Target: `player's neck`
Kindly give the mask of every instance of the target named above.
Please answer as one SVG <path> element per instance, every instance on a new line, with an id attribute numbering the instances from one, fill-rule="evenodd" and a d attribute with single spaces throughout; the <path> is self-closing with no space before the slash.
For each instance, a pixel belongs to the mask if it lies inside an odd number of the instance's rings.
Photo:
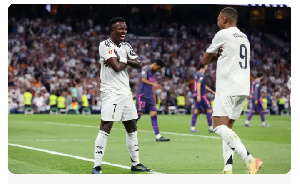
<path id="1" fill-rule="evenodd" d="M 153 64 L 152 64 L 148 66 L 150 67 L 150 68 L 153 72 Z"/>
<path id="2" fill-rule="evenodd" d="M 110 39 L 116 46 L 120 46 L 118 45 L 122 42 L 117 42 L 116 40 L 111 37 L 110 38 Z"/>
<path id="3" fill-rule="evenodd" d="M 205 73 L 205 69 L 200 69 L 200 72 Z"/>
<path id="4" fill-rule="evenodd" d="M 224 25 L 224 28 L 222 29 L 227 29 L 233 27 L 237 27 L 236 24 L 228 24 Z"/>

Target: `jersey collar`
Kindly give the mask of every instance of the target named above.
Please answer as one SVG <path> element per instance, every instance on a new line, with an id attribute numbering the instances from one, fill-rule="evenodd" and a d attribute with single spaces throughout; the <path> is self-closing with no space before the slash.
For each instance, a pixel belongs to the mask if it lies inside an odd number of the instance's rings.
<path id="1" fill-rule="evenodd" d="M 111 38 L 108 39 L 109 41 L 110 42 L 117 47 L 120 47 L 121 45 L 121 43 L 119 44 L 120 46 L 117 46 L 111 39 Z"/>

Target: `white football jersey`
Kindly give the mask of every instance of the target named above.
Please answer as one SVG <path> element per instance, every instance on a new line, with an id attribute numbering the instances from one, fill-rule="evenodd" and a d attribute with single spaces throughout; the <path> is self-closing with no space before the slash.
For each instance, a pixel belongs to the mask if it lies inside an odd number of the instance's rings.
<path id="1" fill-rule="evenodd" d="M 115 72 L 112 68 L 104 65 L 104 61 L 112 57 L 117 57 L 114 51 L 115 49 L 120 57 L 129 57 L 129 59 L 134 59 L 138 57 L 136 53 L 133 50 L 130 44 L 126 42 L 124 42 L 120 43 L 120 47 L 119 47 L 114 43 L 112 42 L 110 38 L 106 40 L 101 42 L 99 46 L 99 51 L 101 67 L 100 80 L 101 78 L 101 92 L 112 92 L 118 94 L 130 94 L 131 90 L 129 84 L 129 77 L 127 72 L 127 68 L 119 72 Z"/>
<path id="2" fill-rule="evenodd" d="M 246 35 L 240 31 L 237 27 L 231 27 L 226 29 L 223 29 L 216 33 L 215 37 L 213 38 L 212 43 L 206 51 L 208 53 L 217 53 L 219 49 L 222 45 L 223 49 L 221 56 L 217 59 L 216 80 L 216 92 L 220 93 L 226 96 L 245 95 L 249 95 L 250 89 L 250 44 Z"/>

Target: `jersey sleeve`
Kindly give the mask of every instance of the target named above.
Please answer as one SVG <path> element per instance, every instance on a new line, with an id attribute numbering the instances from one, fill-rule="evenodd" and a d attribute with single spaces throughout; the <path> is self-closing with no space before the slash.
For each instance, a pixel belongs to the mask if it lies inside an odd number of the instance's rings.
<path id="1" fill-rule="evenodd" d="M 144 77 L 147 79 L 148 73 L 148 67 L 146 66 L 142 68 L 141 74 L 141 78 Z"/>
<path id="2" fill-rule="evenodd" d="M 207 48 L 206 52 L 209 53 L 217 53 L 221 45 L 222 46 L 224 43 L 220 30 L 219 32 L 217 32 L 215 36 L 212 41 L 212 42 L 208 48 Z"/>
<path id="3" fill-rule="evenodd" d="M 135 52 L 132 47 L 129 43 L 126 43 L 126 53 L 129 58 L 129 59 L 133 59 L 138 58 L 138 56 Z"/>
<path id="4" fill-rule="evenodd" d="M 199 76 L 197 82 L 198 83 L 203 83 L 204 77 L 204 75 L 203 74 L 199 74 Z"/>
<path id="5" fill-rule="evenodd" d="M 117 57 L 112 47 L 106 46 L 104 42 L 101 42 L 99 48 L 100 62 L 106 60 L 107 60 L 112 57 Z"/>

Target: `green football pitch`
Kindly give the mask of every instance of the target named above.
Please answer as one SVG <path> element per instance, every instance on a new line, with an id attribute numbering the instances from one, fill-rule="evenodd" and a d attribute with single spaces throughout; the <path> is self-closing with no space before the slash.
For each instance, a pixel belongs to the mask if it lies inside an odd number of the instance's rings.
<path id="1" fill-rule="evenodd" d="M 8 115 L 8 168 L 11 173 L 34 174 L 90 174 L 93 166 L 94 148 L 94 142 L 99 129 L 100 115 Z M 208 133 L 208 128 L 205 114 L 198 116 L 196 127 L 201 132 L 192 134 L 189 131 L 191 119 L 191 115 L 158 115 L 158 122 L 161 135 L 172 140 L 169 142 L 156 142 L 149 115 L 143 115 L 138 124 L 138 137 L 141 163 L 152 169 L 154 173 L 179 174 L 220 174 L 223 168 L 222 143 L 221 139 L 214 133 Z M 266 122 L 271 126 L 267 128 L 261 127 L 260 116 L 254 115 L 251 122 L 252 127 L 244 127 L 246 116 L 242 116 L 236 122 L 234 126 L 234 130 L 239 136 L 249 152 L 255 157 L 262 159 L 264 163 L 264 167 L 258 172 L 262 174 L 284 174 L 289 172 L 291 168 L 291 116 L 266 116 Z M 102 169 L 104 174 L 137 174 L 130 171 L 131 164 L 129 154 L 126 145 L 126 133 L 123 124 L 115 122 L 107 143 Z M 240 174 L 244 174 L 246 168 L 245 164 L 239 156 L 235 153 L 234 160 L 233 173 Z"/>

